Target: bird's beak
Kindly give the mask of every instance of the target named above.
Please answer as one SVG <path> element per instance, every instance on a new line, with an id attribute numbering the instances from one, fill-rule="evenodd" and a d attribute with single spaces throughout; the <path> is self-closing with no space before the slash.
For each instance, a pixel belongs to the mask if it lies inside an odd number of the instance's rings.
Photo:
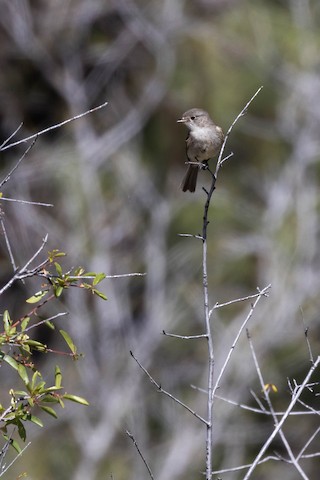
<path id="1" fill-rule="evenodd" d="M 184 117 L 182 117 L 182 118 L 177 120 L 177 123 L 184 123 L 188 120 Z"/>

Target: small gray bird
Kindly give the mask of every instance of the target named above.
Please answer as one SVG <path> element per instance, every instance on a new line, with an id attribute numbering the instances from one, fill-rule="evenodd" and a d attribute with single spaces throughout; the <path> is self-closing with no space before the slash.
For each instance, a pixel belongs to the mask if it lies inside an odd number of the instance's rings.
<path id="1" fill-rule="evenodd" d="M 185 112 L 177 122 L 184 123 L 189 131 L 186 140 L 186 153 L 189 162 L 205 163 L 215 155 L 218 153 L 223 142 L 224 136 L 222 129 L 214 123 L 207 112 L 201 109 L 194 108 Z M 181 183 L 181 187 L 184 192 L 186 191 L 195 192 L 198 173 L 200 166 L 194 165 L 189 165 L 186 173 Z"/>

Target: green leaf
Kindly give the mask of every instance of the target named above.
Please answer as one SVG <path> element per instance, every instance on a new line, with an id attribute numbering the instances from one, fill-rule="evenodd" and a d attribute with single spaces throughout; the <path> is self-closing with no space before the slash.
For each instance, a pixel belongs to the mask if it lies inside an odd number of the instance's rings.
<path id="1" fill-rule="evenodd" d="M 52 330 L 55 330 L 55 326 L 52 322 L 48 320 L 48 321 L 45 322 L 45 325 Z"/>
<path id="2" fill-rule="evenodd" d="M 29 380 L 26 368 L 21 364 L 19 364 L 18 367 L 18 373 L 21 378 L 25 384 L 26 385 L 30 384 L 29 383 Z"/>
<path id="3" fill-rule="evenodd" d="M 33 415 L 31 415 L 30 420 L 32 422 L 37 425 L 41 427 L 43 427 L 43 422 L 37 417 Z"/>
<path id="4" fill-rule="evenodd" d="M 10 366 L 16 370 L 18 370 L 19 364 L 17 361 L 10 356 L 6 354 L 5 356 L 4 354 L 3 360 L 9 364 Z"/>
<path id="5" fill-rule="evenodd" d="M 59 366 L 57 365 L 56 364 L 55 371 L 55 385 L 58 389 L 59 388 L 61 387 L 62 379 L 62 374 Z"/>
<path id="6" fill-rule="evenodd" d="M 28 345 L 34 349 L 40 351 L 45 351 L 47 348 L 48 347 L 40 342 L 30 339 L 29 339 L 24 343 L 27 345 Z"/>
<path id="7" fill-rule="evenodd" d="M 26 317 L 22 320 L 21 325 L 21 331 L 23 332 L 25 330 L 29 323 L 30 319 L 30 317 Z"/>
<path id="8" fill-rule="evenodd" d="M 10 327 L 12 323 L 8 310 L 5 310 L 3 314 L 3 318 L 4 328 L 6 333 L 9 333 L 10 329 Z"/>
<path id="9" fill-rule="evenodd" d="M 53 408 L 46 406 L 41 405 L 40 408 L 47 413 L 55 418 L 58 418 L 57 414 Z"/>
<path id="10" fill-rule="evenodd" d="M 54 264 L 58 275 L 61 277 L 63 274 L 62 268 L 60 264 L 56 262 Z"/>
<path id="11" fill-rule="evenodd" d="M 17 420 L 16 424 L 18 428 L 18 432 L 21 439 L 21 440 L 25 441 L 26 439 L 26 430 L 23 424 L 20 420 Z"/>
<path id="12" fill-rule="evenodd" d="M 103 273 L 99 273 L 97 274 L 96 275 L 94 281 L 93 279 L 93 284 L 94 286 L 101 282 L 102 280 L 106 278 L 106 275 Z"/>
<path id="13" fill-rule="evenodd" d="M 56 286 L 54 290 L 54 293 L 56 297 L 60 297 L 63 291 L 63 286 Z"/>
<path id="14" fill-rule="evenodd" d="M 29 394 L 27 392 L 18 390 L 15 390 L 14 393 L 15 396 L 23 397 L 24 398 L 28 396 Z"/>
<path id="15" fill-rule="evenodd" d="M 79 266 L 76 270 L 75 268 L 74 275 L 75 276 L 79 276 L 88 275 L 83 272 L 85 272 L 83 268 L 84 267 Z"/>
<path id="16" fill-rule="evenodd" d="M 27 303 L 33 304 L 39 302 L 48 292 L 48 290 L 42 290 L 38 292 L 37 292 L 31 297 L 26 300 L 26 304 Z"/>
<path id="17" fill-rule="evenodd" d="M 31 385 L 31 389 L 33 390 L 36 384 L 37 378 L 42 378 L 42 377 L 39 371 L 35 371 L 32 377 Z"/>
<path id="18" fill-rule="evenodd" d="M 55 396 L 54 396 L 51 394 L 47 394 L 41 398 L 41 402 L 50 403 L 59 403 L 59 397 Z"/>
<path id="19" fill-rule="evenodd" d="M 66 331 L 62 330 L 60 330 L 60 332 L 70 349 L 73 354 L 76 354 L 77 350 L 77 348 L 73 342 L 70 336 Z"/>
<path id="20" fill-rule="evenodd" d="M 105 294 L 98 290 L 94 289 L 92 290 L 94 294 L 95 294 L 104 300 L 107 300 L 107 296 Z"/>
<path id="21" fill-rule="evenodd" d="M 65 394 L 64 393 L 63 398 L 86 406 L 90 405 L 89 404 L 89 402 L 85 399 L 81 397 L 75 395 Z"/>
<path id="22" fill-rule="evenodd" d="M 61 252 L 57 249 L 55 249 L 53 250 L 48 252 L 48 260 L 51 262 L 53 262 L 54 259 L 59 257 L 63 257 L 67 255 L 65 254 L 67 253 Z"/>

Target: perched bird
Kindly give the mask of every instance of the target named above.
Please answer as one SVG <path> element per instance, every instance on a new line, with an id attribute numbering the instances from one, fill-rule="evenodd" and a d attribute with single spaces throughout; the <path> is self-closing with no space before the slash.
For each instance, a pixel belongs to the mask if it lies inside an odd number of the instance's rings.
<path id="1" fill-rule="evenodd" d="M 218 153 L 223 141 L 224 137 L 222 129 L 213 122 L 208 113 L 205 110 L 194 108 L 185 112 L 177 122 L 184 123 L 189 131 L 186 140 L 186 153 L 189 162 L 204 164 L 215 155 Z M 190 164 L 184 177 L 181 184 L 181 187 L 184 192 L 186 191 L 195 192 L 198 173 L 200 166 Z"/>

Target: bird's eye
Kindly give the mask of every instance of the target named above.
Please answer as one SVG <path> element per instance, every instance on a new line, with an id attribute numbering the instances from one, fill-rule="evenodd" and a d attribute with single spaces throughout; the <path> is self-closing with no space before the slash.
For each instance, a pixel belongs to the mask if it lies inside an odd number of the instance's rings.
<path id="1" fill-rule="evenodd" d="M 193 120 L 197 117 L 194 116 L 189 117 L 192 119 L 190 120 Z"/>

